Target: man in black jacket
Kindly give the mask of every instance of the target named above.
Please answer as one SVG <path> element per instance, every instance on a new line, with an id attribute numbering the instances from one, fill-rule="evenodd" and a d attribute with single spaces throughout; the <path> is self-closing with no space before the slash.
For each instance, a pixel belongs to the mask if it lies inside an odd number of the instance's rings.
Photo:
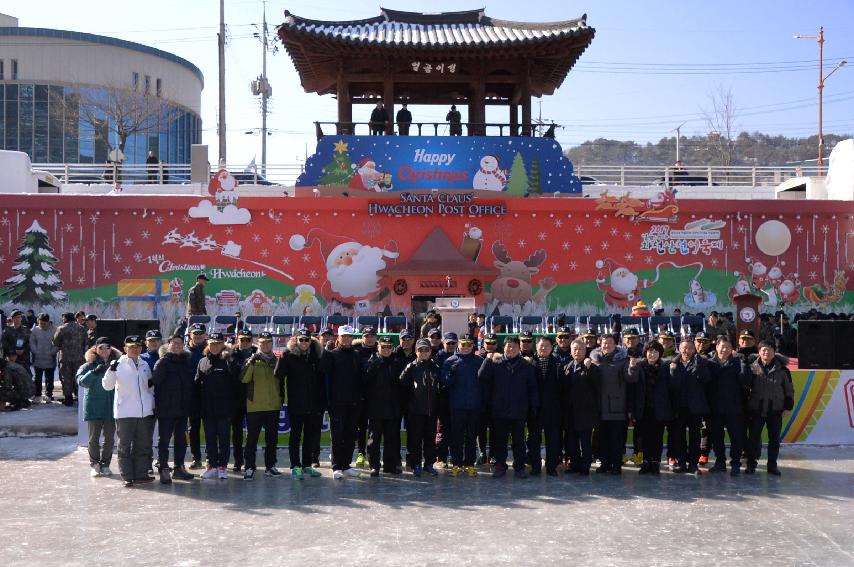
<path id="1" fill-rule="evenodd" d="M 328 398 L 331 423 L 333 479 L 342 480 L 345 476 L 358 477 L 360 472 L 350 466 L 353 455 L 360 402 L 363 396 L 362 379 L 363 369 L 358 355 L 352 346 L 354 329 L 346 324 L 338 329 L 338 342 L 336 347 L 323 358 L 324 364 L 328 378 Z"/>
<path id="2" fill-rule="evenodd" d="M 494 456 L 496 461 L 493 477 L 498 478 L 505 476 L 507 469 L 506 463 L 508 436 L 512 438 L 514 477 L 521 479 L 527 478 L 528 474 L 525 468 L 526 452 L 523 434 L 526 416 L 535 417 L 539 403 L 537 384 L 534 366 L 520 356 L 519 337 L 511 336 L 505 339 L 503 355 L 495 355 L 490 359 L 485 360 L 478 373 L 485 404 L 490 410 L 493 420 L 495 436 Z"/>
<path id="3" fill-rule="evenodd" d="M 754 474 L 762 447 L 762 429 L 767 428 L 768 439 L 767 460 L 767 473 L 776 476 L 780 476 L 777 460 L 779 454 L 782 419 L 794 406 L 794 392 L 791 374 L 787 367 L 787 359 L 777 354 L 773 343 L 763 340 L 759 345 L 759 355 L 752 357 L 748 373 L 750 392 L 748 400 L 749 422 L 747 461 L 746 474 Z"/>
<path id="4" fill-rule="evenodd" d="M 195 477 L 184 468 L 184 462 L 187 446 L 187 421 L 191 411 L 194 392 L 194 370 L 191 366 L 191 354 L 183 346 L 183 335 L 177 334 L 169 337 L 165 352 L 161 352 L 160 357 L 154 366 L 152 380 L 155 388 L 154 392 L 159 434 L 158 448 L 160 483 L 170 484 L 172 479 L 191 480 Z M 174 443 L 173 460 L 174 467 L 170 478 L 168 463 L 170 439 Z"/>
<path id="5" fill-rule="evenodd" d="M 433 467 L 435 459 L 435 441 L 437 424 L 440 368 L 430 357 L 432 350 L 429 340 L 421 339 L 416 344 L 417 359 L 406 366 L 400 378 L 406 404 L 407 422 L 407 453 L 408 465 L 412 467 L 415 477 L 421 476 L 423 455 L 424 470 L 434 477 L 438 474 Z"/>
<path id="6" fill-rule="evenodd" d="M 287 391 L 288 411 L 291 428 L 289 439 L 289 455 L 292 469 L 300 467 L 305 475 L 316 477 L 321 474 L 314 469 L 315 448 L 319 443 L 321 433 L 323 416 L 326 406 L 326 386 L 322 360 L 328 355 L 319 340 L 312 338 L 307 328 L 300 328 L 296 334 L 288 340 L 286 349 L 282 354 L 275 367 L 274 374 L 279 380 L 283 381 Z"/>
<path id="7" fill-rule="evenodd" d="M 382 102 L 378 102 L 376 106 L 372 111 L 370 118 L 370 125 L 371 135 L 382 135 L 385 133 L 386 125 L 389 119 L 387 111 Z"/>
<path id="8" fill-rule="evenodd" d="M 233 472 L 241 472 L 244 462 L 244 426 L 247 416 L 246 394 L 247 390 L 246 385 L 239 381 L 234 385 L 235 405 L 231 418 L 231 438 L 234 457 Z M 237 331 L 237 346 L 232 353 L 236 368 L 241 372 L 244 368 L 246 363 L 258 349 L 252 345 L 253 333 L 244 326 Z"/>
<path id="9" fill-rule="evenodd" d="M 412 115 L 408 108 L 408 104 L 403 101 L 402 108 L 396 113 L 396 121 L 398 125 L 398 132 L 400 136 L 405 136 L 409 135 L 409 131 L 412 120 Z"/>
<path id="10" fill-rule="evenodd" d="M 363 399 L 360 403 L 360 410 L 356 433 L 357 453 L 355 464 L 358 468 L 364 468 L 366 464 L 368 428 L 368 409 L 366 401 Z M 369 361 L 378 351 L 377 336 L 376 330 L 372 326 L 367 326 L 362 328 L 362 335 L 360 340 L 354 342 L 354 350 L 358 355 L 363 369 L 366 369 Z"/>
<path id="11" fill-rule="evenodd" d="M 699 475 L 698 465 L 700 453 L 700 433 L 703 415 L 708 415 L 709 409 L 706 393 L 706 388 L 710 378 L 707 359 L 700 357 L 697 353 L 692 340 L 684 338 L 679 346 L 679 354 L 670 364 L 670 376 L 677 391 L 674 404 L 676 411 L 672 433 L 667 442 L 674 444 L 674 455 L 677 460 L 674 472 L 686 472 Z"/>
<path id="12" fill-rule="evenodd" d="M 730 436 L 731 475 L 736 476 L 740 473 L 741 460 L 745 435 L 742 396 L 742 390 L 745 384 L 749 382 L 749 376 L 745 359 L 734 353 L 728 336 L 724 334 L 719 336 L 716 342 L 716 354 L 710 361 L 711 380 L 709 389 L 711 414 L 710 425 L 710 435 L 716 457 L 716 462 L 709 472 L 726 472 L 726 457 L 724 439 L 724 427 Z"/>
<path id="13" fill-rule="evenodd" d="M 546 471 L 549 476 L 557 476 L 557 467 L 560 457 L 562 441 L 561 430 L 563 415 L 561 404 L 561 394 L 566 378 L 557 358 L 552 356 L 553 344 L 550 336 L 544 335 L 538 338 L 535 355 L 531 358 L 535 368 L 538 390 L 539 406 L 529 414 L 527 423 L 528 431 L 527 441 L 528 459 L 531 465 L 531 473 L 537 475 L 541 473 L 541 436 L 545 432 L 546 452 Z"/>
<path id="14" fill-rule="evenodd" d="M 570 348 L 571 358 L 564 367 L 567 378 L 562 396 L 564 409 L 565 451 L 571 462 L 570 472 L 588 476 L 592 460 L 592 431 L 599 424 L 600 404 L 601 374 L 598 366 L 594 365 L 588 356 L 588 351 L 584 341 L 579 338 L 572 341 Z"/>
<path id="15" fill-rule="evenodd" d="M 390 337 L 384 335 L 379 341 L 379 351 L 370 360 L 364 373 L 365 381 L 364 385 L 365 399 L 368 406 L 369 427 L 368 455 L 372 478 L 380 475 L 380 444 L 384 441 L 382 454 L 383 472 L 393 474 L 400 474 L 400 408 L 401 390 L 399 381 L 402 368 L 399 359 L 392 355 L 393 345 Z"/>

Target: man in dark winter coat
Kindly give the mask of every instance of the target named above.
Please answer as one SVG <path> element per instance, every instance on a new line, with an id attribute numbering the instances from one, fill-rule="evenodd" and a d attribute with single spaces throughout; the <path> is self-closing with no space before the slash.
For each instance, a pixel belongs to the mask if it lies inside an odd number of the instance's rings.
<path id="1" fill-rule="evenodd" d="M 477 472 L 474 466 L 476 454 L 475 442 L 478 429 L 478 420 L 482 405 L 482 398 L 478 372 L 484 361 L 473 353 L 474 341 L 470 338 L 459 341 L 459 352 L 449 358 L 443 363 L 441 371 L 441 382 L 447 393 L 450 415 L 450 428 L 451 436 L 450 451 L 453 464 L 450 474 L 456 477 L 464 472 L 470 476 L 476 476 Z"/>
<path id="2" fill-rule="evenodd" d="M 449 394 L 447 389 L 440 381 L 439 390 L 439 399 L 437 433 L 436 437 L 435 450 L 438 460 L 446 464 L 449 459 L 451 437 L 450 410 Z M 453 332 L 448 332 L 441 336 L 443 347 L 433 353 L 433 359 L 441 371 L 445 361 L 456 354 L 458 343 L 458 335 Z M 430 331 L 430 334 L 434 331 L 438 332 L 438 328 Z M 485 443 L 480 447 L 485 448 Z"/>
<path id="3" fill-rule="evenodd" d="M 791 374 L 787 366 L 788 360 L 781 355 L 777 355 L 774 344 L 768 341 L 761 341 L 759 345 L 759 355 L 750 359 L 749 373 L 745 376 L 749 381 L 750 391 L 748 401 L 748 418 L 747 467 L 745 473 L 754 474 L 761 453 L 763 428 L 767 428 L 768 439 L 767 470 L 768 474 L 780 476 L 780 471 L 777 464 L 780 446 L 780 437 L 782 426 L 782 419 L 794 406 L 794 392 Z"/>
<path id="4" fill-rule="evenodd" d="M 548 475 L 557 477 L 557 466 L 560 459 L 562 440 L 561 430 L 563 421 L 562 393 L 566 386 L 566 375 L 557 357 L 552 356 L 553 344 L 550 337 L 543 335 L 538 338 L 535 354 L 531 360 L 535 368 L 538 390 L 539 405 L 528 417 L 527 426 L 528 430 L 527 439 L 528 461 L 531 465 L 531 473 L 536 475 L 541 473 L 541 436 L 545 433 L 546 455 L 546 470 Z"/>
<path id="5" fill-rule="evenodd" d="M 206 308 L 206 297 L 204 288 L 209 278 L 203 272 L 197 276 L 195 285 L 192 286 L 188 293 L 187 311 L 186 314 L 189 319 L 193 315 L 204 315 L 207 313 Z"/>
<path id="6" fill-rule="evenodd" d="M 677 462 L 673 472 L 687 472 L 693 474 L 699 474 L 698 464 L 700 455 L 700 440 L 702 416 L 710 414 L 706 393 L 706 386 L 710 380 L 710 376 L 707 359 L 698 356 L 692 339 L 684 338 L 679 346 L 679 355 L 669 364 L 671 383 L 675 391 L 675 407 L 676 413 L 669 443 L 673 444 L 673 455 Z"/>
<path id="7" fill-rule="evenodd" d="M 379 341 L 379 351 L 371 357 L 364 373 L 364 390 L 368 411 L 370 433 L 367 449 L 372 478 L 380 475 L 380 444 L 383 443 L 382 457 L 383 473 L 400 474 L 402 470 L 400 464 L 400 432 L 401 414 L 400 410 L 401 390 L 399 379 L 402 371 L 401 360 L 393 356 L 393 345 L 390 337 L 384 336 Z"/>
<path id="8" fill-rule="evenodd" d="M 358 354 L 352 346 L 354 330 L 349 326 L 343 326 L 338 329 L 338 345 L 323 358 L 328 377 L 328 398 L 331 421 L 333 478 L 339 480 L 343 479 L 345 474 L 354 478 L 360 474 L 356 469 L 351 468 L 360 403 L 363 397 L 362 378 L 363 370 Z"/>
<path id="9" fill-rule="evenodd" d="M 289 452 L 291 467 L 301 467 L 304 475 L 315 477 L 321 474 L 313 468 L 314 452 L 321 435 L 323 415 L 326 408 L 326 380 L 323 369 L 323 358 L 328 355 L 319 340 L 311 337 L 307 329 L 301 328 L 289 341 L 275 368 L 275 376 L 284 382 L 286 388 L 291 429 L 289 439 Z"/>
<path id="10" fill-rule="evenodd" d="M 362 329 L 362 335 L 361 339 L 354 341 L 353 349 L 357 354 L 360 360 L 363 370 L 367 368 L 369 360 L 378 352 L 377 333 L 374 327 L 368 326 Z M 359 468 L 364 468 L 366 464 L 368 428 L 368 409 L 367 404 L 363 398 L 360 403 L 359 419 L 357 425 L 356 441 L 357 447 L 357 455 L 355 464 Z"/>
<path id="11" fill-rule="evenodd" d="M 234 382 L 239 380 L 239 373 L 231 356 L 231 351 L 225 347 L 223 334 L 211 333 L 208 337 L 205 356 L 199 363 L 196 373 L 195 381 L 199 386 L 199 403 L 205 431 L 208 463 L 207 469 L 202 475 L 201 479 L 228 479 L 227 466 L 229 458 L 229 433 L 230 417 L 234 409 Z"/>
<path id="12" fill-rule="evenodd" d="M 244 464 L 244 424 L 247 419 L 247 404 L 246 400 L 247 386 L 239 380 L 234 386 L 234 410 L 230 418 L 232 450 L 234 457 L 233 472 L 240 472 Z M 252 345 L 253 333 L 244 326 L 237 331 L 237 348 L 232 349 L 232 356 L 236 367 L 241 373 L 247 362 L 259 349 Z"/>
<path id="13" fill-rule="evenodd" d="M 183 346 L 183 335 L 171 335 L 168 340 L 168 345 L 161 349 L 160 357 L 154 365 L 153 376 L 155 404 L 159 429 L 158 455 L 160 478 L 161 483 L 168 484 L 173 478 L 181 480 L 190 480 L 195 477 L 185 469 L 184 462 L 187 446 L 186 434 L 187 428 L 187 421 L 193 406 L 195 371 L 191 364 L 191 353 Z M 174 444 L 173 459 L 174 468 L 170 477 L 168 463 L 170 439 Z"/>
<path id="14" fill-rule="evenodd" d="M 388 113 L 382 102 L 378 102 L 376 106 L 372 111 L 370 118 L 370 131 L 371 135 L 381 135 L 385 134 L 386 124 L 389 120 Z"/>
<path id="15" fill-rule="evenodd" d="M 412 121 L 412 115 L 406 106 L 408 106 L 406 102 L 404 102 L 401 109 L 396 113 L 396 121 L 398 125 L 398 135 L 405 136 L 409 135 L 409 131 Z"/>
<path id="16" fill-rule="evenodd" d="M 193 470 L 203 469 L 201 453 L 201 443 L 200 439 L 201 417 L 198 401 L 199 393 L 199 386 L 195 383 L 189 422 L 189 441 L 193 460 L 189 468 Z M 194 376 L 199 363 L 204 357 L 207 344 L 207 338 L 206 325 L 199 323 L 193 323 L 189 329 L 189 343 L 187 347 L 190 353 L 190 365 L 193 370 Z"/>
<path id="17" fill-rule="evenodd" d="M 515 336 L 505 338 L 503 355 L 494 355 L 483 362 L 478 374 L 483 394 L 484 404 L 489 410 L 493 420 L 495 440 L 495 465 L 493 477 L 500 478 L 506 474 L 507 444 L 509 435 L 512 439 L 514 474 L 516 478 L 527 478 L 528 474 L 525 467 L 526 451 L 524 439 L 524 429 L 526 417 L 535 417 L 540 403 L 535 370 L 534 366 L 521 356 L 519 338 Z"/>
<path id="18" fill-rule="evenodd" d="M 570 472 L 588 476 L 592 460 L 592 431 L 599 423 L 601 400 L 600 402 L 601 374 L 599 369 L 587 356 L 587 346 L 581 338 L 572 341 L 570 347 L 571 357 L 563 367 L 567 377 L 562 395 L 564 411 L 565 452 L 571 461 Z M 561 356 L 556 356 L 559 361 Z"/>
<path id="19" fill-rule="evenodd" d="M 429 340 L 421 339 L 416 344 L 417 359 L 406 366 L 400 376 L 400 380 L 406 406 L 407 422 L 407 452 L 408 464 L 412 469 L 415 476 L 421 476 L 423 455 L 423 470 L 434 476 L 438 475 L 433 466 L 435 459 L 435 441 L 438 412 L 439 386 L 439 366 L 431 359 L 432 349 Z"/>
<path id="20" fill-rule="evenodd" d="M 726 457 L 724 439 L 724 427 L 729 434 L 731 444 L 730 453 L 731 474 L 736 477 L 740 472 L 741 458 L 744 445 L 745 429 L 743 414 L 742 393 L 744 386 L 749 380 L 747 365 L 744 358 L 734 353 L 728 336 L 720 335 L 716 342 L 715 356 L 710 360 L 709 366 L 711 377 L 709 387 L 711 416 L 710 427 L 710 435 L 716 458 L 716 462 L 709 472 L 721 472 L 726 470 Z"/>
<path id="21" fill-rule="evenodd" d="M 637 379 L 628 372 L 630 361 L 633 367 L 637 360 L 629 358 L 625 349 L 617 346 L 613 335 L 603 335 L 600 340 L 600 346 L 590 353 L 591 362 L 598 366 L 601 374 L 600 400 L 599 451 L 601 466 L 597 469 L 597 473 L 621 474 L 622 458 L 625 447 L 627 420 L 629 409 L 629 393 L 627 385 Z"/>

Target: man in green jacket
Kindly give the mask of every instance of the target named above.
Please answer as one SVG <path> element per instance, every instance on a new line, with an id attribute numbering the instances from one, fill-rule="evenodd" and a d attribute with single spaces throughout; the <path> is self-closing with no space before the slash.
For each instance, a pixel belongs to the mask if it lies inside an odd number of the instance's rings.
<path id="1" fill-rule="evenodd" d="M 76 382 L 86 390 L 84 401 L 84 418 L 88 427 L 88 450 L 92 477 L 110 476 L 112 473 L 109 467 L 112 457 L 115 432 L 115 422 L 113 416 L 114 390 L 106 391 L 101 382 L 112 360 L 118 360 L 122 353 L 110 345 L 109 339 L 103 337 L 96 339 L 96 344 L 85 353 L 85 362 L 79 369 L 76 375 Z M 103 434 L 103 444 L 100 443 Z"/>
<path id="2" fill-rule="evenodd" d="M 277 461 L 278 421 L 282 406 L 281 385 L 280 380 L 273 375 L 277 360 L 273 352 L 272 333 L 262 332 L 259 336 L 258 342 L 259 350 L 248 359 L 243 370 L 242 382 L 247 385 L 247 436 L 244 454 L 245 458 L 244 480 L 252 480 L 255 476 L 257 443 L 262 427 L 265 433 L 265 476 L 277 477 L 281 475 L 276 466 Z"/>

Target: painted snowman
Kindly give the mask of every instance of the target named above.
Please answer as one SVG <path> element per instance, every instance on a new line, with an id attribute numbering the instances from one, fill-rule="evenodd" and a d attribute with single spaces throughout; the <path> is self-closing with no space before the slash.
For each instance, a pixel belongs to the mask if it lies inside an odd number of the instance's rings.
<path id="1" fill-rule="evenodd" d="M 480 161 L 480 168 L 475 174 L 473 180 L 473 189 L 478 190 L 503 191 L 507 181 L 507 170 L 503 170 L 499 168 L 499 161 L 498 157 L 491 155 L 486 155 Z"/>

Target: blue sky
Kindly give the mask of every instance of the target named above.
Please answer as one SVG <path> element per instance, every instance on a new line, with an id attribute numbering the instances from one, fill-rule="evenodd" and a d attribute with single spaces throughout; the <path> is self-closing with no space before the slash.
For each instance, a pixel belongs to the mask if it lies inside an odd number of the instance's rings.
<path id="1" fill-rule="evenodd" d="M 683 136 L 708 133 L 702 110 L 710 107 L 709 94 L 721 86 L 732 90 L 738 113 L 736 122 L 740 129 L 792 136 L 813 135 L 817 129 L 818 47 L 814 39 L 792 39 L 795 34 L 817 35 L 819 25 L 825 25 L 825 74 L 842 57 L 851 63 L 828 79 L 824 92 L 824 133 L 854 133 L 854 3 L 850 0 L 757 0 L 695 2 L 586 0 L 550 1 L 546 0 L 474 2 L 434 0 L 429 3 L 396 0 L 383 3 L 391 9 L 438 11 L 485 8 L 491 17 L 524 21 L 568 20 L 587 12 L 589 25 L 596 28 L 596 37 L 555 96 L 542 99 L 542 116 L 566 126 L 557 135 L 564 148 L 599 137 L 647 142 L 673 135 L 672 130 L 684 121 Z M 20 18 L 20 26 L 66 29 L 112 36 L 158 47 L 194 62 L 205 74 L 206 87 L 202 95 L 203 141 L 210 146 L 211 161 L 216 162 L 218 0 L 151 0 L 113 4 L 114 11 L 104 11 L 108 3 L 93 0 L 25 2 L 0 0 L 0 11 Z M 244 133 L 260 126 L 259 100 L 249 93 L 249 82 L 261 72 L 261 46 L 252 34 L 261 20 L 262 0 L 226 0 L 226 16 L 231 39 L 226 54 L 228 152 L 229 164 L 243 165 L 260 153 L 260 136 Z M 290 59 L 282 50 L 268 58 L 268 75 L 273 88 L 267 163 L 293 163 L 315 148 L 313 120 L 335 120 L 335 99 L 304 93 Z M 270 28 L 282 22 L 284 10 L 315 19 L 343 20 L 377 16 L 378 4 L 352 1 L 340 7 L 297 0 L 266 2 Z M 446 108 L 413 107 L 414 120 L 443 119 Z M 355 107 L 354 120 L 367 120 L 368 107 Z M 507 121 L 504 111 L 487 114 L 488 121 Z M 534 115 L 540 109 L 535 98 Z"/>

